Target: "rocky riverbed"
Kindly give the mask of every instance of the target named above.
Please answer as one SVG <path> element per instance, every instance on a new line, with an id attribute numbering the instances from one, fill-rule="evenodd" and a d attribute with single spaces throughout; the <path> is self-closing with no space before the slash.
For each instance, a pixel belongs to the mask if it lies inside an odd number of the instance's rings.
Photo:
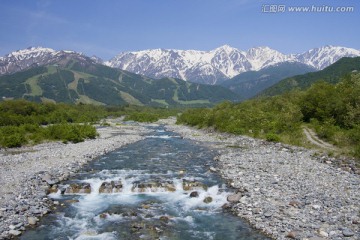
<path id="1" fill-rule="evenodd" d="M 337 159 L 318 156 L 317 151 L 276 143 L 272 143 L 247 137 L 200 130 L 184 126 L 177 126 L 174 119 L 159 121 L 167 125 L 167 129 L 177 132 L 183 137 L 199 141 L 217 150 L 218 155 L 209 170 L 219 173 L 236 192 L 228 197 L 229 203 L 223 207 L 251 223 L 255 227 L 275 239 L 360 239 L 360 178 L 350 166 L 343 167 L 336 165 Z M 10 151 L 0 150 L 0 239 L 6 239 L 20 234 L 28 226 L 35 225 L 41 217 L 51 211 L 59 203 L 47 197 L 47 193 L 60 182 L 71 177 L 87 162 L 103 154 L 130 143 L 143 139 L 143 134 L 149 131 L 143 125 L 119 126 L 113 122 L 110 127 L 99 128 L 100 138 L 93 140 L 89 140 L 79 144 L 48 143 L 30 147 L 26 147 Z"/>
<path id="2" fill-rule="evenodd" d="M 360 177 L 348 168 L 343 169 L 334 164 L 337 160 L 333 158 L 319 157 L 317 151 L 276 143 L 272 143 L 247 137 L 200 130 L 188 127 L 174 125 L 175 120 L 163 122 L 168 124 L 167 128 L 178 133 L 183 137 L 206 143 L 218 151 L 219 155 L 212 170 L 220 173 L 237 192 L 227 200 L 232 203 L 226 207 L 235 214 L 247 220 L 255 227 L 275 239 L 360 239 Z"/>
<path id="3" fill-rule="evenodd" d="M 100 136 L 96 139 L 74 144 L 65 144 L 58 142 L 46 143 L 30 147 L 25 147 L 9 150 L 0 149 L 0 239 L 7 239 L 21 234 L 25 227 L 35 225 L 39 218 L 51 211 L 59 203 L 48 198 L 47 193 L 60 182 L 67 179 L 75 174 L 83 165 L 97 157 L 122 146 L 139 141 L 145 137 L 141 136 L 150 130 L 141 125 L 119 125 L 114 121 L 110 122 L 110 126 L 97 128 Z"/>

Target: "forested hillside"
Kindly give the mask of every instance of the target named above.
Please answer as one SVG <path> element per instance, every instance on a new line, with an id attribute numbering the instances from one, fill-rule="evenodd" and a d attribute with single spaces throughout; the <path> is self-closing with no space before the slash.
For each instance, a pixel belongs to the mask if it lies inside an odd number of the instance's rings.
<path id="1" fill-rule="evenodd" d="M 163 107 L 176 106 L 185 106 L 189 107 L 204 106 L 208 106 L 226 100 L 234 101 L 238 100 L 238 96 L 234 93 L 227 89 L 219 86 L 214 86 L 191 83 L 179 79 L 165 78 L 157 80 L 95 63 L 91 60 L 86 58 L 83 60 L 69 60 L 56 64 L 32 68 L 28 70 L 0 77 L 0 96 L 4 99 L 17 99 L 22 98 L 28 100 L 39 102 L 49 102 L 80 103 L 100 105 L 124 105 L 129 104 L 143 106 L 159 106 Z"/>

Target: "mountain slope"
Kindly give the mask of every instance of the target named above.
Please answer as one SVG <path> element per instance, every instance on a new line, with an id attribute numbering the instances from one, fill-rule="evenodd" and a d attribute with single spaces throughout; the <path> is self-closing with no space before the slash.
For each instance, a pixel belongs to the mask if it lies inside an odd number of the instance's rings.
<path id="1" fill-rule="evenodd" d="M 194 82 L 210 84 L 218 84 L 241 73 L 249 71 L 257 71 L 272 65 L 284 62 L 299 62 L 310 66 L 320 70 L 328 66 L 343 57 L 353 57 L 360 56 L 360 51 L 349 48 L 333 46 L 326 46 L 309 50 L 300 54 L 292 54 L 286 55 L 279 52 L 268 47 L 260 47 L 252 48 L 247 51 L 244 51 L 225 45 L 210 51 L 160 49 L 146 50 L 134 52 L 125 52 L 121 53 L 109 61 L 105 63 L 106 65 L 155 78 L 168 77 L 175 77 Z"/>
<path id="2" fill-rule="evenodd" d="M 240 95 L 244 99 L 250 98 L 254 96 L 263 90 L 273 85 L 283 79 L 289 77 L 310 72 L 317 70 L 316 69 L 304 64 L 296 62 L 285 62 L 270 66 L 262 69 L 258 71 L 251 71 L 242 73 L 235 77 L 225 81 L 222 83 L 220 85 L 225 87 Z"/>
<path id="3" fill-rule="evenodd" d="M 41 66 L 58 63 L 65 62 L 71 59 L 76 59 L 82 61 L 89 58 L 81 53 L 79 53 L 72 51 L 56 51 L 52 49 L 48 48 L 38 47 L 31 47 L 29 48 L 13 52 L 3 57 L 0 57 L 0 75 L 10 74 L 21 71 L 29 69 L 37 66 Z M 99 58 L 93 58 L 98 59 Z"/>
<path id="4" fill-rule="evenodd" d="M 313 72 L 288 78 L 282 80 L 278 83 L 268 88 L 258 95 L 271 96 L 278 95 L 292 90 L 296 88 L 301 89 L 305 89 L 311 86 L 315 82 L 319 80 L 323 80 L 332 84 L 338 83 L 341 79 L 341 77 L 353 71 L 360 71 L 360 57 L 350 58 L 345 57 L 341 59 L 335 63 L 322 70 L 317 72 Z"/>
<path id="5" fill-rule="evenodd" d="M 129 104 L 159 106 L 207 106 L 220 101 L 227 100 L 234 101 L 238 99 L 237 95 L 225 88 L 218 86 L 213 86 L 190 83 L 178 79 L 168 78 L 156 80 L 139 75 L 97 64 L 90 58 L 84 57 L 84 59 L 72 58 L 63 59 L 53 64 L 31 68 L 27 70 L 9 75 L 0 76 L 0 95 L 3 99 L 14 98 L 23 98 L 35 101 L 49 101 L 73 103 L 85 103 L 115 105 Z"/>
<path id="6" fill-rule="evenodd" d="M 121 53 L 109 61 L 104 62 L 96 56 L 90 57 L 93 62 L 113 67 L 154 78 L 159 79 L 166 77 L 178 78 L 192 82 L 210 84 L 219 84 L 225 80 L 232 78 L 243 72 L 253 71 L 257 71 L 270 66 L 285 62 L 299 62 L 313 67 L 320 70 L 328 66 L 343 57 L 353 57 L 360 56 L 360 51 L 355 49 L 333 46 L 326 46 L 309 50 L 300 54 L 290 54 L 286 55 L 279 52 L 268 47 L 257 47 L 244 51 L 225 45 L 210 51 L 160 49 L 146 50 L 135 52 L 125 52 Z M 0 58 L 0 75 L 5 75 L 28 69 L 37 66 L 42 66 L 57 63 L 60 61 L 65 61 L 69 58 L 82 60 L 87 57 L 85 55 L 71 51 L 57 51 L 52 49 L 39 47 L 33 47 L 26 49 L 17 51 Z"/>

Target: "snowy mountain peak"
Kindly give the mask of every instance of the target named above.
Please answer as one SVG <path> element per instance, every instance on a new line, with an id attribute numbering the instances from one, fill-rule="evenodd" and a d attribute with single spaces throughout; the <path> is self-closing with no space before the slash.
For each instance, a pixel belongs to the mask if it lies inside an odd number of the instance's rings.
<path id="1" fill-rule="evenodd" d="M 6 57 L 11 58 L 11 57 L 16 58 L 20 58 L 20 59 L 33 56 L 35 55 L 44 54 L 54 54 L 57 52 L 54 50 L 49 48 L 37 47 L 31 47 L 24 49 L 15 51 L 7 55 Z"/>
<path id="2" fill-rule="evenodd" d="M 88 59 L 84 54 L 66 50 L 58 51 L 50 48 L 38 47 L 31 47 L 21 50 L 15 51 L 0 58 L 0 75 L 13 73 L 27 69 L 33 67 L 46 65 L 55 63 L 60 61 L 65 62 L 69 59 L 73 59 L 84 60 Z M 97 62 L 93 57 L 91 61 Z"/>
<path id="3" fill-rule="evenodd" d="M 339 60 L 340 58 L 345 57 L 353 57 L 360 56 L 360 51 L 355 49 L 338 46 L 327 45 L 322 47 L 311 49 L 301 54 L 299 54 L 295 55 L 297 60 L 301 62 L 305 63 L 320 70 L 326 67 Z"/>
<path id="4" fill-rule="evenodd" d="M 230 53 L 234 51 L 240 51 L 236 48 L 234 48 L 226 44 L 226 45 L 221 46 L 213 50 L 215 52 L 224 51 L 228 53 Z"/>
<path id="5" fill-rule="evenodd" d="M 300 62 L 314 67 L 319 70 L 328 66 L 343 57 L 349 57 L 360 56 L 360 51 L 355 49 L 334 46 L 328 45 L 323 47 L 312 49 L 304 53 L 298 54 L 285 54 L 265 46 L 256 47 L 243 51 L 228 45 L 224 45 L 209 51 L 183 50 L 168 50 L 158 49 L 127 53 L 121 53 L 106 63 L 108 66 L 115 67 L 156 78 L 167 77 L 173 77 L 200 83 L 214 84 L 233 77 L 243 72 L 257 70 L 283 62 Z"/>

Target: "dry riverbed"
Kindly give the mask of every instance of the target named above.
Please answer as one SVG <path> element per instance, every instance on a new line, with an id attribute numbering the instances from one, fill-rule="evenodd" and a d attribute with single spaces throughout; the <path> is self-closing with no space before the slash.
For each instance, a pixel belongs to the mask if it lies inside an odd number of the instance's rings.
<path id="1" fill-rule="evenodd" d="M 272 143 L 247 137 L 211 132 L 188 127 L 175 125 L 173 120 L 162 121 L 168 124 L 167 128 L 178 133 L 183 137 L 202 142 L 213 148 L 217 149 L 219 153 L 212 171 L 218 171 L 238 193 L 229 199 L 232 203 L 227 207 L 233 213 L 247 220 L 255 227 L 275 239 L 360 239 L 360 177 L 349 167 L 341 168 L 333 162 L 339 161 L 333 158 L 319 157 L 315 151 L 277 143 Z"/>
<path id="2" fill-rule="evenodd" d="M 40 217 L 48 213 L 56 203 L 47 197 L 46 192 L 50 187 L 74 175 L 83 165 L 97 157 L 127 144 L 133 143 L 144 138 L 142 135 L 149 131 L 141 125 L 117 125 L 114 121 L 111 126 L 98 128 L 100 136 L 96 139 L 74 144 L 65 144 L 58 142 L 47 143 L 29 147 L 24 147 L 13 150 L 0 150 L 0 239 L 7 239 L 13 236 L 20 235 L 27 225 L 35 225 Z"/>

